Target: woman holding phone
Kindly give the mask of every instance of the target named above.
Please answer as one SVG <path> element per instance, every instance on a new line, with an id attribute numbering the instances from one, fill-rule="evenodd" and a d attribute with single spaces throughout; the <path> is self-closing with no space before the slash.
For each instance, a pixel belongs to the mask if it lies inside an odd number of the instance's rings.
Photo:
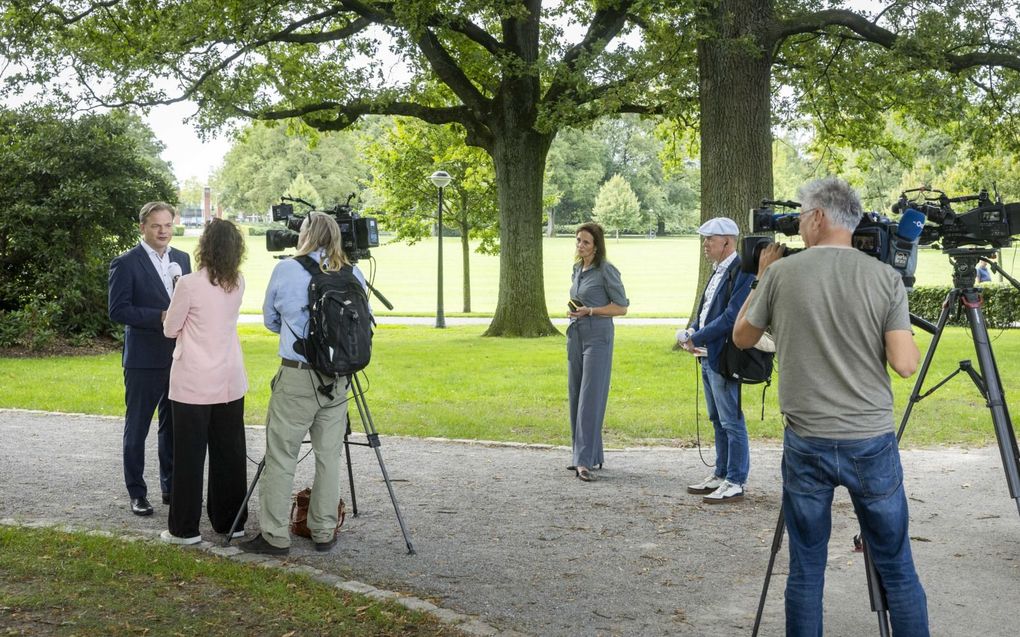
<path id="1" fill-rule="evenodd" d="M 576 251 L 568 306 L 570 320 L 567 330 L 568 388 L 573 454 L 570 469 L 583 482 L 593 481 L 592 469 L 601 468 L 604 461 L 602 429 L 610 385 L 614 336 L 613 317 L 625 315 L 629 304 L 619 271 L 606 260 L 605 236 L 602 227 L 594 222 L 580 225 L 576 233 Z"/>

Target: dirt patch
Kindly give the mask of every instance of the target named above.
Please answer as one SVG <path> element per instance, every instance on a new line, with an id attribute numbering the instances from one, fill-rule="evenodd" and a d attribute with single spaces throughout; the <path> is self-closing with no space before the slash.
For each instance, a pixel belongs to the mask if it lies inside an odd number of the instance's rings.
<path id="1" fill-rule="evenodd" d="M 85 344 L 76 344 L 67 339 L 59 338 L 50 344 L 37 350 L 22 346 L 17 346 L 5 348 L 0 347 L 0 357 L 7 358 L 40 358 L 102 355 L 121 350 L 121 341 L 108 337 L 99 337 Z"/>

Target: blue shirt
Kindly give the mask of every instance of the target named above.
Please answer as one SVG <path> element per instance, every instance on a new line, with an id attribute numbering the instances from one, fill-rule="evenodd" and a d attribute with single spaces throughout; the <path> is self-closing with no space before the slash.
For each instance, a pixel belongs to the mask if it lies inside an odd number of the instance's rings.
<path id="1" fill-rule="evenodd" d="M 298 338 L 307 337 L 308 309 L 308 288 L 311 276 L 300 263 L 291 258 L 280 261 L 273 271 L 267 289 L 263 306 L 263 314 L 264 324 L 267 329 L 280 335 L 278 352 L 280 357 L 306 363 L 307 359 L 296 352 L 294 346 Z M 358 267 L 353 266 L 354 274 L 367 290 L 367 285 L 363 274 Z M 308 255 L 317 262 L 321 262 L 321 252 L 314 252 Z"/>
<path id="2" fill-rule="evenodd" d="M 594 265 L 585 271 L 580 263 L 575 263 L 572 272 L 572 284 L 570 288 L 570 298 L 580 301 L 586 307 L 603 307 L 611 302 L 623 307 L 629 307 L 629 301 L 626 295 L 619 270 L 607 261 L 603 261 L 601 265 Z"/>

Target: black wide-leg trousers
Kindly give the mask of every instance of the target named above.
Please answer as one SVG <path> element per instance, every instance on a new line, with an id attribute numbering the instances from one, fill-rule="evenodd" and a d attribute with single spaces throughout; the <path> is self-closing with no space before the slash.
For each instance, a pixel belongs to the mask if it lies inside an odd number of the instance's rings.
<path id="1" fill-rule="evenodd" d="M 174 434 L 174 474 L 168 523 L 168 529 L 174 536 L 188 538 L 200 535 L 199 526 L 202 510 L 202 498 L 206 451 L 209 456 L 209 480 L 207 500 L 207 510 L 213 529 L 218 533 L 226 533 L 244 502 L 247 482 L 245 433 L 243 420 L 244 397 L 228 403 L 200 405 L 172 401 Z M 245 514 L 238 528 L 244 529 Z"/>

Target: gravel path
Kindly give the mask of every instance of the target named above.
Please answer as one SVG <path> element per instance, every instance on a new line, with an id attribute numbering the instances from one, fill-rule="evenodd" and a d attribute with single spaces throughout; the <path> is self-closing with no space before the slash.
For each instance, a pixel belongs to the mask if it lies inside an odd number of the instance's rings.
<path id="1" fill-rule="evenodd" d="M 780 448 L 774 445 L 753 444 L 751 481 L 746 501 L 729 506 L 705 506 L 682 487 L 707 473 L 695 450 L 666 448 L 611 450 L 597 482 L 586 485 L 564 469 L 570 454 L 561 448 L 413 439 L 383 436 L 381 451 L 418 554 L 408 555 L 373 452 L 361 446 L 352 450 L 360 516 L 346 521 L 337 549 L 327 556 L 314 553 L 308 540 L 297 539 L 289 561 L 310 565 L 332 574 L 430 600 L 439 606 L 478 617 L 499 630 L 538 635 L 750 635 L 778 513 Z M 916 561 L 927 591 L 934 635 L 1013 635 L 1020 598 L 1020 521 L 1015 500 L 1009 499 L 997 448 L 904 450 Z M 156 515 L 145 519 L 131 515 L 122 482 L 120 458 L 121 419 L 0 410 L 0 517 L 27 523 L 46 520 L 117 532 L 157 532 L 165 528 L 167 508 L 154 501 Z M 869 611 L 863 562 L 850 543 L 856 529 L 848 496 L 837 492 L 826 591 L 826 624 L 830 635 L 877 635 L 876 617 Z M 782 635 L 786 550 L 780 552 L 763 622 L 762 635 Z M 259 460 L 265 444 L 262 429 L 248 428 L 248 455 Z M 299 464 L 296 488 L 311 484 L 312 458 Z M 146 479 L 156 484 L 153 434 Z M 204 521 L 205 539 L 220 541 Z M 350 506 L 346 476 L 342 493 Z"/>

